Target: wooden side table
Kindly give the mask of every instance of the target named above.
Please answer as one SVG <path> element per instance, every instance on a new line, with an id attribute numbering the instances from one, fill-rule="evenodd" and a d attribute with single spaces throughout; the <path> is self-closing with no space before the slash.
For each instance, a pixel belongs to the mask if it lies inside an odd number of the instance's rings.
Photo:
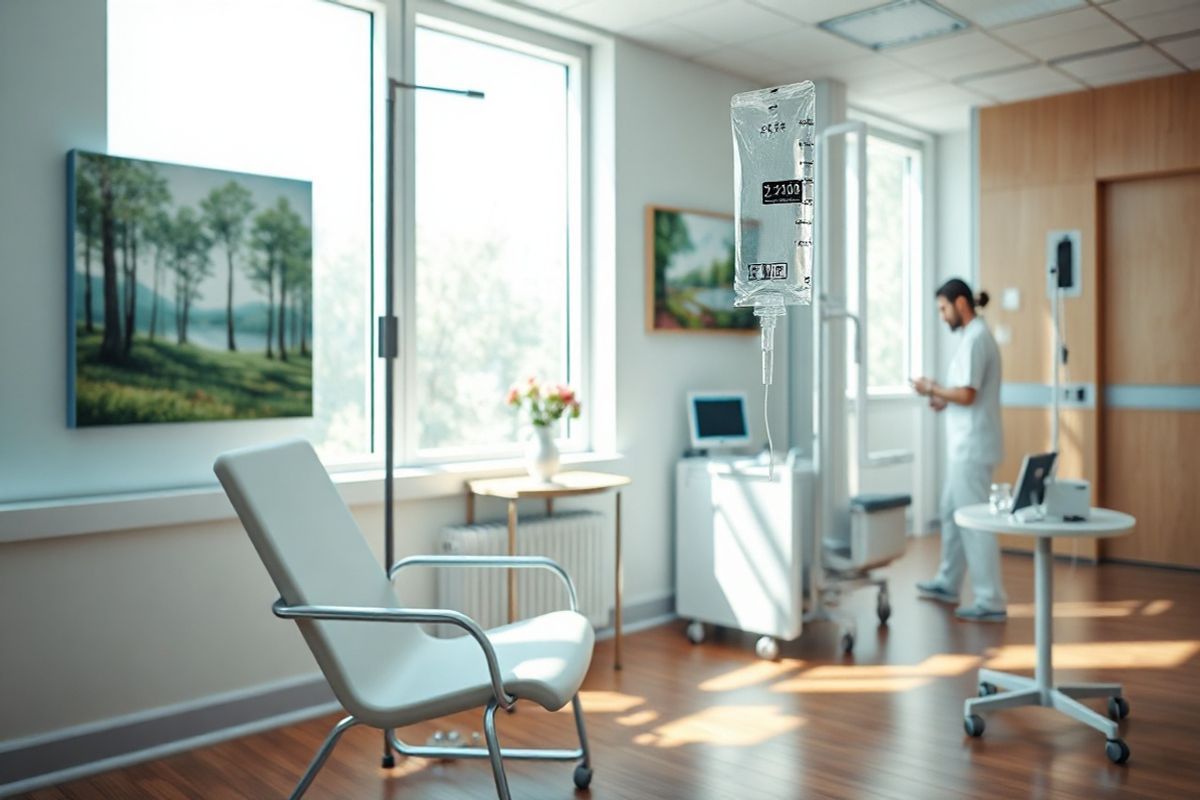
<path id="1" fill-rule="evenodd" d="M 466 500 L 467 524 L 475 522 L 475 495 L 501 498 L 508 500 L 508 534 L 507 555 L 515 555 L 518 517 L 517 504 L 520 499 L 544 499 L 548 516 L 552 515 L 554 498 L 586 495 L 614 491 L 616 500 L 615 511 L 615 597 L 614 620 L 614 669 L 621 670 L 623 568 L 621 541 L 621 488 L 630 484 L 632 480 L 627 476 L 586 471 L 571 471 L 558 474 L 547 484 L 526 476 L 507 478 L 474 480 L 467 483 Z M 508 622 L 514 622 L 517 616 L 516 571 L 509 569 L 507 578 Z"/>

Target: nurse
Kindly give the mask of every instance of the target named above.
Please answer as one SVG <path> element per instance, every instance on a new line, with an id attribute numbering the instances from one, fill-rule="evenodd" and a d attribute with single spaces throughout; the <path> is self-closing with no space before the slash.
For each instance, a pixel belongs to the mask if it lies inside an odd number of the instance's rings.
<path id="1" fill-rule="evenodd" d="M 941 527 L 941 563 L 934 579 L 916 584 L 920 596 L 949 604 L 958 604 L 963 575 L 969 571 L 974 596 L 973 605 L 957 607 L 955 614 L 961 620 L 985 622 L 1005 622 L 1007 601 L 1002 584 L 999 547 L 994 533 L 960 529 L 953 520 L 955 509 L 988 500 L 993 471 L 1003 455 L 1000 410 L 1001 363 L 999 350 L 984 319 L 976 312 L 989 302 L 986 292 L 976 297 L 964 280 L 950 279 L 937 290 L 936 298 L 941 318 L 960 339 L 943 386 L 926 376 L 910 381 L 916 393 L 928 398 L 929 407 L 943 415 L 946 423 L 947 457 L 945 482 L 940 505 Z"/>

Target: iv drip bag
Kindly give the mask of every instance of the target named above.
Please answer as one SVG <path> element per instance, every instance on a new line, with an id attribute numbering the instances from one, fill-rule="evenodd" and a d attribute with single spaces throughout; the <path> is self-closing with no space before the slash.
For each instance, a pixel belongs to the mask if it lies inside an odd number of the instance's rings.
<path id="1" fill-rule="evenodd" d="M 785 305 L 810 305 L 812 285 L 814 186 L 815 87 L 810 80 L 795 84 L 737 94 L 731 99 L 731 120 L 735 151 L 735 306 L 753 306 L 757 316 L 779 316 L 786 313 Z"/>

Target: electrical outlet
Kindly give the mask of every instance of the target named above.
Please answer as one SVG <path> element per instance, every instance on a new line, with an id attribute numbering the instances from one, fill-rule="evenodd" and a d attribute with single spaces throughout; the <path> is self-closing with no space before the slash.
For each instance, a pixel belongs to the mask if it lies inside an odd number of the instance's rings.
<path id="1" fill-rule="evenodd" d="M 1061 407 L 1082 408 L 1094 408 L 1094 385 L 1090 383 L 1068 383 L 1060 386 L 1059 402 Z"/>

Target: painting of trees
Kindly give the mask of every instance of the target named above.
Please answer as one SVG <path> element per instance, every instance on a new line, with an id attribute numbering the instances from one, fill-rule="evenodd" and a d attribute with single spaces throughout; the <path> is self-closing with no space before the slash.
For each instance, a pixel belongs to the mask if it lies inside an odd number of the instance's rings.
<path id="1" fill-rule="evenodd" d="M 69 269 L 69 314 L 75 365 L 68 404 L 68 424 L 86 425 L 312 415 L 312 187 L 308 182 L 77 152 L 68 157 L 71 186 Z"/>

